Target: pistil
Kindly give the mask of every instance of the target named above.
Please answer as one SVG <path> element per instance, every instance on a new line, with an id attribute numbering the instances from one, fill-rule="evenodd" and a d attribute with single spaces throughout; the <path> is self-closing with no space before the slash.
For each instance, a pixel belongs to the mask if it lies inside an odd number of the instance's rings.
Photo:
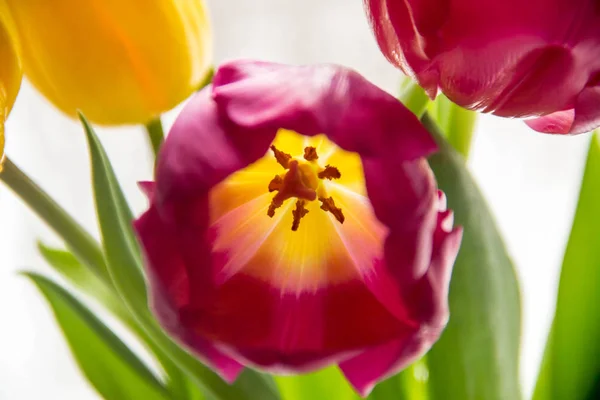
<path id="1" fill-rule="evenodd" d="M 277 192 L 268 208 L 267 215 L 273 217 L 277 208 L 282 206 L 285 201 L 291 198 L 297 198 L 296 207 L 292 212 L 293 216 L 292 231 L 298 231 L 301 219 L 310 212 L 306 208 L 306 203 L 318 199 L 321 203 L 321 209 L 326 212 L 330 212 L 340 224 L 344 222 L 345 218 L 341 209 L 335 205 L 333 198 L 327 195 L 322 181 L 338 179 L 342 176 L 340 172 L 335 166 L 328 165 L 324 168 L 320 167 L 316 161 L 319 157 L 315 147 L 308 146 L 304 150 L 304 161 L 295 159 L 291 155 L 281 151 L 272 144 L 271 149 L 277 162 L 287 171 L 283 174 L 277 175 L 269 182 L 268 188 L 269 192 Z"/>

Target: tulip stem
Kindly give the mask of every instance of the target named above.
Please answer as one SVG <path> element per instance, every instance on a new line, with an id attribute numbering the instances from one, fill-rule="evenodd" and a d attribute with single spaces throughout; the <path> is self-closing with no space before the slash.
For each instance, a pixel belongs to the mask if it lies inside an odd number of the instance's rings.
<path id="1" fill-rule="evenodd" d="M 159 116 L 146 124 L 145 126 L 148 137 L 153 150 L 154 156 L 156 157 L 164 140 L 164 133 L 162 124 L 161 120 Z"/>
<path id="2" fill-rule="evenodd" d="M 0 175 L 0 179 L 16 194 L 44 221 L 62 238 L 70 249 L 82 262 L 90 267 L 94 273 L 107 282 L 110 281 L 103 254 L 97 242 L 57 203 L 10 160 L 6 158 Z"/>

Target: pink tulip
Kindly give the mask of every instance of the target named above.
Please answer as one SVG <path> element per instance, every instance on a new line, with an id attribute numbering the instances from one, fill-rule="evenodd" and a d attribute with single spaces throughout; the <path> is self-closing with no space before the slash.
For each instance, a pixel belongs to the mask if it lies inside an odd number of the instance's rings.
<path id="1" fill-rule="evenodd" d="M 417 119 L 402 104 L 349 69 L 328 65 L 302 67 L 238 60 L 218 69 L 213 85 L 193 97 L 175 123 L 159 155 L 155 183 L 144 185 L 152 205 L 135 225 L 145 253 L 152 308 L 163 327 L 226 380 L 233 381 L 245 365 L 275 373 L 307 372 L 336 363 L 361 395 L 365 395 L 380 381 L 421 356 L 438 338 L 448 319 L 447 295 L 451 268 L 461 240 L 461 229 L 452 229 L 452 218 L 424 157 L 436 149 L 436 144 Z"/>
<path id="2" fill-rule="evenodd" d="M 370 21 L 381 49 L 389 61 L 417 80 L 433 99 L 440 89 L 450 99 L 461 106 L 506 117 L 529 118 L 526 122 L 530 127 L 541 132 L 567 134 L 583 133 L 600 126 L 600 1 L 591 0 L 364 0 Z"/>

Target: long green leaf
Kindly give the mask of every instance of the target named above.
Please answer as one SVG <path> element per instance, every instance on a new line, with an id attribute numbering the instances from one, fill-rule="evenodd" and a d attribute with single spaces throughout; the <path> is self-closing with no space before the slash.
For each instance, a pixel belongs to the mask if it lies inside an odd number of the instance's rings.
<path id="1" fill-rule="evenodd" d="M 438 141 L 441 150 L 429 160 L 440 187 L 447 195 L 449 208 L 454 210 L 455 224 L 465 227 L 462 245 L 454 267 L 450 289 L 450 318 L 449 323 L 441 338 L 427 355 L 430 395 L 431 400 L 517 400 L 521 398 L 519 379 L 519 353 L 521 328 L 520 293 L 513 264 L 486 203 L 473 179 L 467 170 L 464 159 L 446 142 L 432 120 L 426 115 L 422 120 Z"/>
<path id="2" fill-rule="evenodd" d="M 135 331 L 137 327 L 129 312 L 124 306 L 119 297 L 114 293 L 113 288 L 109 286 L 88 268 L 83 265 L 72 253 L 63 250 L 51 248 L 41 243 L 38 243 L 38 249 L 41 255 L 50 266 L 63 277 L 67 279 L 72 285 L 94 299 L 130 328 Z"/>
<path id="3" fill-rule="evenodd" d="M 138 398 L 148 400 L 165 400 L 170 398 L 166 390 L 141 361 L 116 336 L 83 305 L 64 289 L 43 276 L 33 273 L 25 273 L 33 282 L 47 299 L 64 334 L 73 354 L 85 376 L 98 392 L 107 400 L 129 400 Z"/>
<path id="4" fill-rule="evenodd" d="M 74 255 L 67 251 L 51 248 L 39 243 L 38 247 L 42 256 L 55 271 L 65 278 L 76 288 L 99 303 L 117 318 L 139 338 L 148 349 L 154 354 L 166 373 L 166 387 L 174 398 L 196 400 L 204 398 L 198 389 L 187 380 L 180 369 L 166 356 L 162 350 L 153 343 L 132 316 L 131 312 L 127 309 L 112 285 L 109 286 L 96 276 L 90 269 L 85 267 Z"/>
<path id="5" fill-rule="evenodd" d="M 562 266 L 555 317 L 547 345 L 542 366 L 533 400 L 591 400 L 600 398 L 600 315 L 598 308 L 600 301 L 600 140 L 595 133 L 591 139 L 588 156 L 573 224 Z"/>
<path id="6" fill-rule="evenodd" d="M 106 154 L 92 128 L 83 115 L 79 115 L 87 135 L 91 155 L 93 187 L 102 238 L 110 275 L 118 292 L 151 339 L 208 394 L 217 399 L 228 400 L 252 400 L 256 399 L 273 400 L 279 398 L 274 383 L 267 377 L 248 370 L 241 375 L 234 385 L 228 385 L 217 375 L 185 351 L 165 334 L 151 314 L 148 308 L 144 280 L 142 275 L 141 258 L 138 246 L 132 231 L 132 216 Z"/>

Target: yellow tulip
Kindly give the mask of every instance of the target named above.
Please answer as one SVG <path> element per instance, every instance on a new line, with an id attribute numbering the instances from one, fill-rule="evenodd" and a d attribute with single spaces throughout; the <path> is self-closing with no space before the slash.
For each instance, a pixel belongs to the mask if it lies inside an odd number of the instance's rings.
<path id="1" fill-rule="evenodd" d="M 203 0 L 7 0 L 15 20 L 20 40 L 25 74 L 39 91 L 63 112 L 73 116 L 80 109 L 92 122 L 109 125 L 147 122 L 161 113 L 172 108 L 190 95 L 198 86 L 210 67 L 212 50 L 210 28 L 206 9 Z"/>
<path id="2" fill-rule="evenodd" d="M 22 78 L 22 70 L 16 40 L 16 31 L 15 26 L 9 14 L 7 6 L 4 0 L 0 0 L 0 5 L 0 172 L 4 155 L 4 124 L 11 110 L 19 90 Z"/>

